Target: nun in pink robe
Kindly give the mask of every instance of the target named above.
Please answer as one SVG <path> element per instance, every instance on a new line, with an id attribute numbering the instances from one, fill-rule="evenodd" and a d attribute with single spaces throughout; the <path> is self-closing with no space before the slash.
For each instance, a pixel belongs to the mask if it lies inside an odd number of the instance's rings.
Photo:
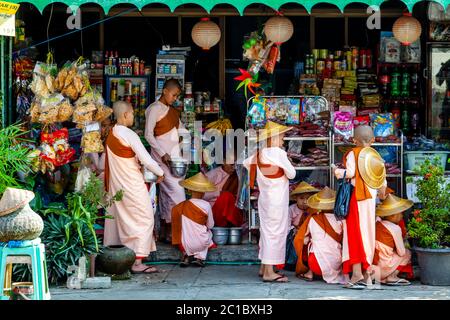
<path id="1" fill-rule="evenodd" d="M 371 267 L 375 251 L 375 236 L 376 208 L 376 199 L 379 191 L 368 186 L 367 187 L 371 195 L 371 199 L 361 200 L 363 201 L 357 201 L 359 216 L 359 221 L 361 234 L 365 234 L 362 238 L 367 265 Z M 347 156 L 346 169 L 335 169 L 335 175 L 337 179 L 341 179 L 344 177 L 344 173 L 346 170 L 346 178 L 350 178 L 353 186 L 355 186 L 355 174 L 356 166 L 355 155 L 352 150 Z M 347 236 L 347 227 L 345 219 L 343 222 L 344 233 L 343 238 L 343 244 L 342 261 L 348 261 L 350 258 Z M 382 186 L 387 186 L 387 181 L 385 180 Z"/>
<path id="2" fill-rule="evenodd" d="M 214 226 L 214 221 L 211 206 L 207 201 L 200 199 L 190 199 L 189 201 L 203 211 L 208 216 L 206 226 L 195 222 L 183 215 L 182 216 L 182 244 L 185 251 L 188 256 L 193 256 L 197 259 L 206 260 L 208 249 L 214 245 L 213 240 L 213 235 L 211 230 Z"/>
<path id="3" fill-rule="evenodd" d="M 289 205 L 289 179 L 293 179 L 296 175 L 296 171 L 289 160 L 286 151 L 277 147 L 270 147 L 260 150 L 260 163 L 276 166 L 284 170 L 284 175 L 278 178 L 267 178 L 260 170 L 258 165 L 256 177 L 259 189 L 258 210 L 260 221 L 260 225 L 259 258 L 262 264 L 269 265 L 283 265 L 285 262 L 286 240 L 290 228 Z M 246 169 L 250 170 L 251 165 L 256 163 L 256 154 L 246 159 L 243 164 Z"/>
<path id="4" fill-rule="evenodd" d="M 120 144 L 131 149 L 135 153 L 135 157 L 127 158 L 117 156 L 107 145 L 109 173 L 109 186 L 108 191 L 111 196 L 122 190 L 124 191 L 123 200 L 114 203 L 107 213 L 115 218 L 105 220 L 104 241 L 104 245 L 108 246 L 113 245 L 125 245 L 135 252 L 137 258 L 147 257 L 150 252 L 156 251 L 156 245 L 153 237 L 154 221 L 154 214 L 150 197 L 141 169 L 141 164 L 158 176 L 162 176 L 164 172 L 146 150 L 137 134 L 127 127 L 121 125 L 117 125 L 113 127 L 111 134 L 119 140 Z"/>
<path id="5" fill-rule="evenodd" d="M 313 253 L 320 267 L 323 279 L 328 283 L 336 283 L 345 284 L 348 280 L 348 275 L 342 275 L 342 245 L 332 238 L 314 219 L 310 219 L 305 235 L 305 239 L 304 243 L 308 245 L 308 254 Z M 324 213 L 324 214 L 331 226 L 337 234 L 342 234 L 343 230 L 342 222 L 337 220 L 333 214 Z"/>
<path id="6" fill-rule="evenodd" d="M 382 224 L 389 233 L 393 240 L 395 247 L 393 248 L 380 241 L 379 240 L 381 235 L 377 234 L 376 249 L 378 256 L 377 266 L 380 273 L 381 282 L 384 283 L 389 276 L 397 270 L 401 272 L 405 272 L 410 276 L 412 276 L 411 258 L 411 252 L 405 248 L 401 227 L 398 225 L 389 221 L 381 219 L 377 216 L 377 230 L 380 230 L 378 224 Z"/>
<path id="7" fill-rule="evenodd" d="M 174 206 L 186 200 L 184 189 L 178 183 L 184 178 L 178 178 L 172 175 L 169 167 L 162 161 L 162 157 L 167 153 L 172 159 L 181 157 L 181 152 L 179 143 L 180 137 L 179 130 L 184 129 L 183 124 L 178 119 L 178 127 L 174 126 L 167 132 L 161 135 L 155 136 L 155 128 L 160 121 L 166 118 L 170 110 L 170 108 L 159 101 L 156 101 L 148 107 L 145 113 L 146 117 L 145 137 L 151 147 L 151 155 L 157 162 L 164 172 L 165 179 L 160 185 L 160 196 L 159 200 L 161 218 L 167 223 L 171 223 L 171 211 Z"/>

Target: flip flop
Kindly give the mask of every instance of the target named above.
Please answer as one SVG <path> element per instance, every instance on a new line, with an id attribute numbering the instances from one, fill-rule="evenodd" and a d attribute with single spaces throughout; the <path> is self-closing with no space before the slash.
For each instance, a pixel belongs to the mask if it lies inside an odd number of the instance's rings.
<path id="1" fill-rule="evenodd" d="M 357 283 L 347 282 L 348 283 L 344 285 L 343 288 L 349 289 L 362 290 L 366 288 L 366 286 Z"/>
<path id="2" fill-rule="evenodd" d="M 281 275 L 286 276 L 278 270 L 277 270 L 273 272 L 276 272 L 274 273 Z M 257 275 L 261 278 L 263 277 L 263 274 L 261 274 Z"/>
<path id="3" fill-rule="evenodd" d="M 273 279 L 269 280 L 263 280 L 263 282 L 270 283 L 275 283 L 273 282 L 280 283 L 286 283 L 290 281 L 278 281 L 281 279 L 286 278 L 287 280 L 287 277 L 283 275 L 281 275 Z"/>
<path id="4" fill-rule="evenodd" d="M 199 259 L 197 259 L 193 261 L 190 263 L 194 265 L 202 268 L 205 267 L 205 263 L 201 260 Z"/>
<path id="5" fill-rule="evenodd" d="M 299 274 L 295 276 L 300 279 L 308 282 L 312 282 L 313 280 L 313 278 L 309 278 L 304 276 L 304 274 Z"/>
<path id="6" fill-rule="evenodd" d="M 134 274 L 146 274 L 159 273 L 159 269 L 158 271 L 156 268 L 152 266 L 148 266 L 148 267 L 141 271 L 135 271 L 131 269 L 131 273 Z M 146 272 L 146 271 L 150 269 L 151 269 L 154 268 L 155 270 L 156 271 Z"/>
<path id="7" fill-rule="evenodd" d="M 392 282 L 388 282 L 384 283 L 385 285 L 392 286 L 406 286 L 411 285 L 411 282 L 405 279 L 399 279 L 399 280 Z"/>

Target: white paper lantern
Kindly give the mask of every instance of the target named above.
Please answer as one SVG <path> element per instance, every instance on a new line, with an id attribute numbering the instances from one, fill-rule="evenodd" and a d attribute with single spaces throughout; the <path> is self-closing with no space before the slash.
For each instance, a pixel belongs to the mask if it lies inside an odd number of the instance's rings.
<path id="1" fill-rule="evenodd" d="M 404 15 L 396 20 L 393 26 L 393 33 L 395 38 L 404 45 L 409 45 L 414 42 L 420 37 L 422 30 L 421 24 L 416 18 L 412 17 L 412 13 L 404 13 Z"/>
<path id="2" fill-rule="evenodd" d="M 191 34 L 192 39 L 194 43 L 203 49 L 208 50 L 219 42 L 221 37 L 221 32 L 219 26 L 208 18 L 202 18 L 200 22 L 196 23 L 193 28 Z"/>
<path id="3" fill-rule="evenodd" d="M 280 44 L 287 41 L 292 37 L 294 30 L 292 22 L 287 18 L 283 16 L 276 16 L 271 18 L 265 23 L 264 32 L 268 40 L 269 40 L 279 45 Z"/>

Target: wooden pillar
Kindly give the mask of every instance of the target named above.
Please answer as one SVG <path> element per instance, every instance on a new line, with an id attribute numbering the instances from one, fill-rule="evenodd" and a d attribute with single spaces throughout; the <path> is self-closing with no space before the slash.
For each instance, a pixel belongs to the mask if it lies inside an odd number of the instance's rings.
<path id="1" fill-rule="evenodd" d="M 315 48 L 315 17 L 311 15 L 310 16 L 310 48 L 311 50 Z"/>
<path id="2" fill-rule="evenodd" d="M 222 17 L 219 17 L 219 25 L 221 32 L 221 39 L 219 43 L 219 96 L 222 101 L 225 97 L 225 66 L 226 50 L 225 52 L 226 40 L 225 42 L 226 35 L 225 30 L 226 20 L 224 16 L 220 16 Z"/>
<path id="3" fill-rule="evenodd" d="M 104 55 L 105 47 L 105 29 L 104 22 L 101 22 L 99 26 L 99 50 L 103 52 L 103 56 Z M 102 8 L 99 8 L 99 12 L 100 20 L 104 20 L 105 19 L 105 15 Z"/>
<path id="4" fill-rule="evenodd" d="M 181 45 L 182 43 L 182 16 L 178 16 L 178 45 Z"/>

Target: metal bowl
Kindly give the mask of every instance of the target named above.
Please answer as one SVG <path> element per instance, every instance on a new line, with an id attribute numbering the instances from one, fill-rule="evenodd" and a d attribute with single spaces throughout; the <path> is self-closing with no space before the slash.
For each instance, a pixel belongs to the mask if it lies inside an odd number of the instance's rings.
<path id="1" fill-rule="evenodd" d="M 184 177 L 185 176 L 187 171 L 188 165 L 187 161 L 183 159 L 174 159 L 170 161 L 169 162 L 170 168 L 172 175 L 178 178 Z"/>
<path id="2" fill-rule="evenodd" d="M 230 228 L 228 242 L 229 245 L 240 245 L 242 242 L 242 227 L 232 227 L 234 228 Z"/>
<path id="3" fill-rule="evenodd" d="M 158 176 L 151 171 L 150 171 L 145 168 L 143 168 L 143 171 L 144 181 L 148 183 L 153 183 L 157 181 L 158 180 Z"/>
<path id="4" fill-rule="evenodd" d="M 212 231 L 213 235 L 213 240 L 215 244 L 219 245 L 223 245 L 227 244 L 229 236 L 230 229 L 228 228 L 217 227 L 213 227 L 211 231 Z"/>

